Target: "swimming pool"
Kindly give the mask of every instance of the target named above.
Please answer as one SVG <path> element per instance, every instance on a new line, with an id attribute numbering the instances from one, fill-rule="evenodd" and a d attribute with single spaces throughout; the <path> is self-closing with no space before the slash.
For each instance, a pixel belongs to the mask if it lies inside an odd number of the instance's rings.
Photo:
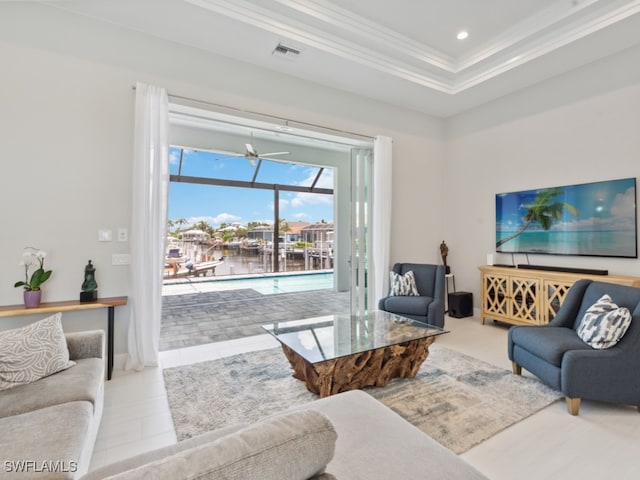
<path id="1" fill-rule="evenodd" d="M 332 289 L 334 286 L 334 275 L 332 271 L 329 273 L 313 273 L 278 275 L 269 276 L 234 278 L 227 278 L 196 281 L 192 281 L 188 283 L 190 289 L 201 292 L 222 291 L 242 289 L 253 289 L 264 295 L 283 293 L 289 293 L 314 290 L 327 289 Z M 174 284 L 177 289 L 182 290 L 186 283 L 184 282 Z M 172 286 L 165 284 L 164 290 L 173 290 Z"/>

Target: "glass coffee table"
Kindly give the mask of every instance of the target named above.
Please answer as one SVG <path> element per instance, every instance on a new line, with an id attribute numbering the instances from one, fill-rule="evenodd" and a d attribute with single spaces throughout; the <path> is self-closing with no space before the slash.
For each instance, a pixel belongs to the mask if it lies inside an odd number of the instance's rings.
<path id="1" fill-rule="evenodd" d="M 278 340 L 294 371 L 294 377 L 305 382 L 308 390 L 324 397 L 344 391 L 371 386 L 386 386 L 392 378 L 413 378 L 428 355 L 428 347 L 437 336 L 448 332 L 439 327 L 426 324 L 384 311 L 376 311 L 361 315 L 339 314 L 294 321 L 278 322 L 261 327 Z"/>

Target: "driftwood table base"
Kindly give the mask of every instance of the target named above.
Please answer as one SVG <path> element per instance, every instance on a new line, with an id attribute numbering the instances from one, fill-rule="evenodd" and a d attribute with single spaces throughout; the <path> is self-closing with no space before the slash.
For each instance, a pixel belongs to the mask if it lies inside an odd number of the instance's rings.
<path id="1" fill-rule="evenodd" d="M 413 378 L 428 355 L 428 346 L 435 341 L 435 336 L 428 337 L 333 359 L 313 364 L 307 361 L 283 343 L 282 348 L 294 371 L 294 377 L 305 382 L 308 390 L 323 397 L 349 390 L 358 389 L 369 386 L 385 386 L 394 378 Z"/>

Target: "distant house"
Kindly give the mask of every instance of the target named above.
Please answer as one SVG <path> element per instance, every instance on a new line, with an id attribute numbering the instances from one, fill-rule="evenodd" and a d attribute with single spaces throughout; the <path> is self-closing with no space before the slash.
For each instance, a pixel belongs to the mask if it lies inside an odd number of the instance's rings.
<path id="1" fill-rule="evenodd" d="M 308 222 L 293 221 L 295 222 L 287 222 L 289 229 L 287 232 L 280 232 L 280 242 L 285 241 L 288 243 L 294 243 L 302 239 L 302 229 L 310 225 Z M 247 238 L 252 239 L 260 239 L 266 241 L 273 241 L 273 228 L 272 224 L 267 226 L 258 226 L 253 228 L 247 232 Z"/>
<path id="2" fill-rule="evenodd" d="M 315 244 L 322 243 L 332 243 L 334 236 L 334 222 L 319 222 L 303 227 L 301 230 L 302 241 Z"/>
<path id="3" fill-rule="evenodd" d="M 268 225 L 260 225 L 262 226 L 257 226 L 253 228 L 247 232 L 247 238 L 251 239 L 269 241 L 273 241 L 273 227 Z"/>
<path id="4" fill-rule="evenodd" d="M 205 243 L 210 240 L 210 235 L 204 231 L 196 229 L 192 229 L 184 232 L 182 232 L 182 240 L 188 242 L 192 242 Z"/>
<path id="5" fill-rule="evenodd" d="M 295 242 L 303 240 L 302 233 L 302 229 L 310 225 L 308 222 L 298 221 L 294 221 L 292 222 L 287 222 L 289 229 L 286 233 L 287 242 Z"/>

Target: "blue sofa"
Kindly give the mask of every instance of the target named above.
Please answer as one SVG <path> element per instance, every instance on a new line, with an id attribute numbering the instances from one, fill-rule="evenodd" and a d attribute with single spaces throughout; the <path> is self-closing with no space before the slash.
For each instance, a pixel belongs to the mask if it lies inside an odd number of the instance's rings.
<path id="1" fill-rule="evenodd" d="M 585 399 L 638 406 L 640 412 L 640 288 L 619 285 L 583 279 L 572 286 L 556 316 L 549 324 L 538 326 L 515 326 L 510 329 L 508 335 L 508 353 L 515 374 L 520 374 L 523 367 L 550 386 L 562 392 L 565 396 L 569 413 L 577 416 L 581 399 Z M 594 349 L 578 336 L 577 329 L 586 310 L 606 293 L 618 306 L 628 308 L 632 315 L 631 325 L 618 343 L 607 349 Z"/>
<path id="2" fill-rule="evenodd" d="M 383 310 L 439 327 L 444 327 L 445 297 L 445 267 L 441 265 L 409 263 L 396 263 L 393 268 L 393 272 L 403 275 L 409 271 L 413 271 L 419 296 L 387 296 L 379 300 L 378 310 Z"/>

